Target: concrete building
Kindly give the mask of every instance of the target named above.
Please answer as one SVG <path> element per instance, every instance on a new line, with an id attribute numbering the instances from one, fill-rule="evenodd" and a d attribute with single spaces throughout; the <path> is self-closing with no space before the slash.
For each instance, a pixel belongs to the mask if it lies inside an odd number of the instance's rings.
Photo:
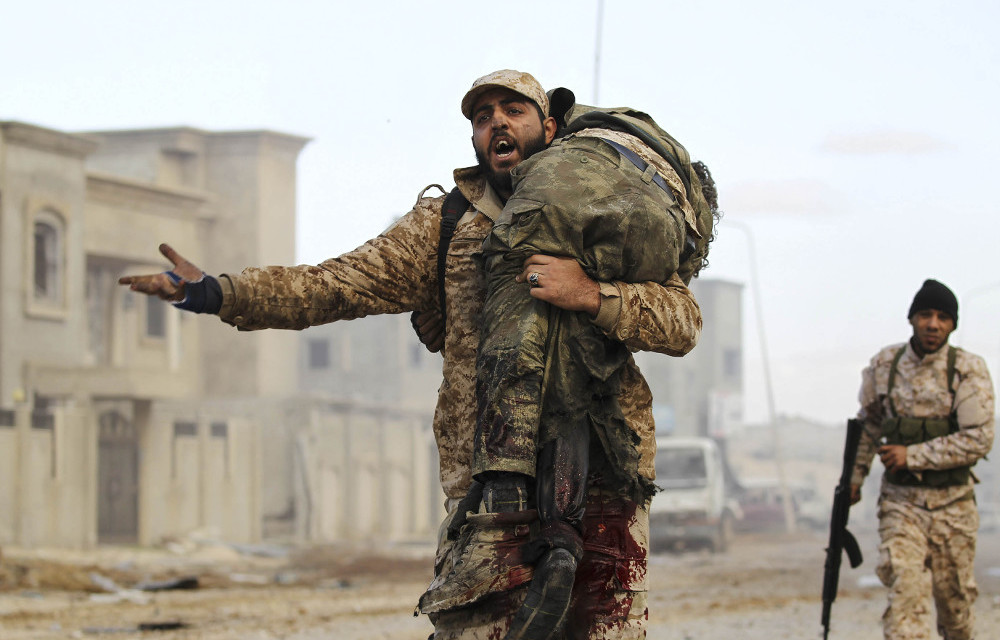
<path id="1" fill-rule="evenodd" d="M 331 439 L 330 429 L 313 429 L 305 438 L 330 443 L 331 448 L 307 445 L 305 440 L 287 443 L 286 457 L 308 463 L 309 473 L 299 475 L 294 486 L 295 531 L 311 531 L 311 537 L 344 537 L 344 523 L 352 522 L 357 530 L 367 530 L 391 538 L 405 537 L 404 532 L 417 536 L 432 530 L 444 515 L 444 495 L 440 488 L 437 450 L 431 426 L 442 374 L 440 354 L 431 353 L 418 341 L 407 314 L 368 317 L 313 327 L 301 332 L 298 363 L 300 392 L 325 409 L 316 423 L 342 424 L 346 418 L 335 416 L 339 411 L 368 426 L 361 429 L 340 429 L 342 440 Z M 335 491 L 340 478 L 358 478 L 359 490 L 341 500 L 329 502 L 310 500 L 310 494 Z M 367 504 L 398 504 L 396 509 L 375 514 L 364 515 Z M 369 450 L 367 461 L 343 452 L 359 451 L 358 446 Z M 280 523 L 269 521 L 268 531 L 280 532 Z M 303 509 L 314 514 L 305 524 Z M 316 505 L 325 505 L 323 514 L 318 514 Z M 320 455 L 324 451 L 339 451 L 334 455 Z M 388 469 L 388 474 L 379 474 L 378 468 Z M 371 500 L 360 497 L 367 492 Z"/>
<path id="2" fill-rule="evenodd" d="M 218 321 L 182 313 L 156 299 L 134 294 L 115 283 L 120 275 L 163 270 L 155 248 L 165 240 L 211 274 L 236 270 L 246 265 L 294 264 L 296 158 L 308 139 L 269 131 L 211 132 L 186 127 L 73 134 L 16 122 L 0 122 L 0 543 L 85 547 L 104 542 L 148 543 L 208 526 L 231 541 L 255 541 L 267 534 L 268 522 L 292 523 L 276 531 L 309 539 L 362 538 L 376 531 L 402 538 L 434 530 L 433 487 L 425 483 L 402 490 L 400 477 L 419 469 L 420 477 L 432 478 L 427 442 L 430 417 L 348 403 L 303 399 L 298 390 L 299 335 L 294 332 L 238 332 Z M 378 522 L 367 505 L 394 495 L 410 505 L 385 522 Z M 370 501 L 352 498 L 348 486 L 366 486 Z M 352 474 L 365 472 L 373 478 L 353 485 Z M 381 480 L 380 464 L 395 469 Z M 334 441 L 354 438 L 349 448 Z"/>
<path id="3" fill-rule="evenodd" d="M 743 422 L 743 391 L 742 284 L 709 278 L 697 278 L 689 285 L 700 305 L 703 318 L 703 330 L 698 346 L 682 359 L 651 353 L 636 353 L 635 358 L 647 380 L 653 394 L 657 433 L 664 435 L 693 436 L 709 436 L 721 439 Z"/>
<path id="4" fill-rule="evenodd" d="M 14 122 L 0 123 L 0 406 L 3 410 L 3 451 L 15 459 L 2 466 L 0 540 L 27 545 L 86 546 L 105 541 L 151 542 L 163 535 L 211 525 L 233 540 L 251 540 L 260 537 L 257 424 L 203 410 L 200 401 L 220 388 L 254 394 L 283 391 L 294 374 L 294 358 L 280 356 L 281 349 L 294 354 L 295 341 L 279 334 L 256 336 L 237 346 L 236 337 L 185 317 L 157 299 L 136 296 L 115 284 L 119 275 L 163 269 L 154 252 L 159 241 L 170 241 L 210 268 L 225 261 L 292 260 L 294 226 L 278 224 L 294 215 L 295 158 L 306 139 L 267 132 L 212 133 L 186 128 L 76 135 Z"/>
<path id="5" fill-rule="evenodd" d="M 430 414 L 434 411 L 442 375 L 442 356 L 429 352 L 417 339 L 407 314 L 369 317 L 313 327 L 302 332 L 300 344 L 299 375 L 301 392 L 344 400 L 351 400 Z"/>

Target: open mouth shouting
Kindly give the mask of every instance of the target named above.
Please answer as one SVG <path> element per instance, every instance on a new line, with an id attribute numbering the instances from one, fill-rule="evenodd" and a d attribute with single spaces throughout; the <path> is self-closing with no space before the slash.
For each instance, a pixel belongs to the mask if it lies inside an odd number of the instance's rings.
<path id="1" fill-rule="evenodd" d="M 491 145 L 492 153 L 500 163 L 512 158 L 518 150 L 517 144 L 513 139 L 506 135 L 501 134 L 493 138 Z"/>

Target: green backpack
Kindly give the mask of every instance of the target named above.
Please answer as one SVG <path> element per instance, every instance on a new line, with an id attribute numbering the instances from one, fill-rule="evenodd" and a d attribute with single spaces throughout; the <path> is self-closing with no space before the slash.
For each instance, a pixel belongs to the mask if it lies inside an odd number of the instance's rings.
<path id="1" fill-rule="evenodd" d="M 708 246 L 714 237 L 714 225 L 718 215 L 717 195 L 714 182 L 706 166 L 700 162 L 692 162 L 688 151 L 647 114 L 629 107 L 600 108 L 577 104 L 573 92 L 565 88 L 558 88 L 549 92 L 551 114 L 559 125 L 557 138 L 588 128 L 601 128 L 612 129 L 635 135 L 672 166 L 685 186 L 688 200 L 694 210 L 699 238 L 689 238 L 677 273 L 687 285 L 707 263 Z M 635 164 L 637 159 L 630 158 Z"/>

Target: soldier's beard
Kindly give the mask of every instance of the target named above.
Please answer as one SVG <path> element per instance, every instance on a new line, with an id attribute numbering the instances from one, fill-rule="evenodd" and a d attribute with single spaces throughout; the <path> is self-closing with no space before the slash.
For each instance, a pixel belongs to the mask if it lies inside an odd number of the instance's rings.
<path id="1" fill-rule="evenodd" d="M 505 201 L 512 195 L 512 177 L 509 169 L 493 170 L 484 152 L 474 145 L 478 165 L 490 185 L 499 196 Z M 543 130 L 537 137 L 526 140 L 523 145 L 515 140 L 521 157 L 519 163 L 545 148 L 545 134 Z"/>

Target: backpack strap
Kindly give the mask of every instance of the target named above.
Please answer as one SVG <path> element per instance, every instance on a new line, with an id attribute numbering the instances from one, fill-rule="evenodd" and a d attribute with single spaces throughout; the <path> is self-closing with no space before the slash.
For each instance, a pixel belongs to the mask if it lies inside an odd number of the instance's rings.
<path id="1" fill-rule="evenodd" d="M 470 203 L 456 186 L 446 196 L 441 209 L 442 218 L 440 228 L 440 237 L 437 258 L 437 265 L 439 292 L 440 311 L 444 325 L 447 326 L 447 320 L 445 299 L 445 273 L 447 252 L 459 220 L 467 212 Z"/>
<path id="2" fill-rule="evenodd" d="M 954 399 L 955 392 L 953 384 L 956 371 L 957 350 L 953 346 L 949 345 L 948 349 L 947 364 L 947 368 L 948 390 Z"/>
<path id="3" fill-rule="evenodd" d="M 898 417 L 898 414 L 891 396 L 891 392 L 893 388 L 898 364 L 906 348 L 905 343 L 897 352 L 894 358 L 890 369 L 886 395 L 889 401 L 890 409 L 894 417 Z"/>
<path id="4" fill-rule="evenodd" d="M 628 160 L 640 171 L 644 173 L 651 171 L 651 166 L 635 152 L 621 144 L 612 140 L 605 138 L 600 138 L 618 151 L 620 155 Z M 697 248 L 696 241 L 688 234 L 685 224 L 685 237 L 684 246 L 679 258 L 679 263 L 684 263 L 693 255 Z M 672 190 L 668 185 L 665 180 L 658 172 L 652 171 L 652 183 L 656 184 L 667 196 L 672 204 L 677 204 Z"/>
<path id="5" fill-rule="evenodd" d="M 951 410 L 949 418 L 951 432 L 954 433 L 960 429 L 957 419 L 956 394 L 954 387 L 954 380 L 956 372 L 957 349 L 950 345 L 948 346 L 947 367 L 948 388 L 951 398 Z"/>
<path id="6" fill-rule="evenodd" d="M 632 150 L 617 142 L 606 138 L 600 138 L 618 151 L 620 155 L 628 160 L 641 172 L 645 173 L 649 167 L 648 163 Z M 666 194 L 672 203 L 676 203 L 676 200 L 671 189 L 667 184 L 665 180 L 659 173 L 654 171 L 651 180 L 655 184 Z"/>
<path id="7" fill-rule="evenodd" d="M 609 128 L 634 135 L 670 164 L 685 187 L 685 196 L 691 198 L 691 184 L 690 177 L 677 156 L 660 141 L 642 128 L 621 118 L 616 117 L 614 113 L 599 111 L 590 111 L 574 118 L 568 126 L 557 133 L 557 138 L 588 128 Z"/>

